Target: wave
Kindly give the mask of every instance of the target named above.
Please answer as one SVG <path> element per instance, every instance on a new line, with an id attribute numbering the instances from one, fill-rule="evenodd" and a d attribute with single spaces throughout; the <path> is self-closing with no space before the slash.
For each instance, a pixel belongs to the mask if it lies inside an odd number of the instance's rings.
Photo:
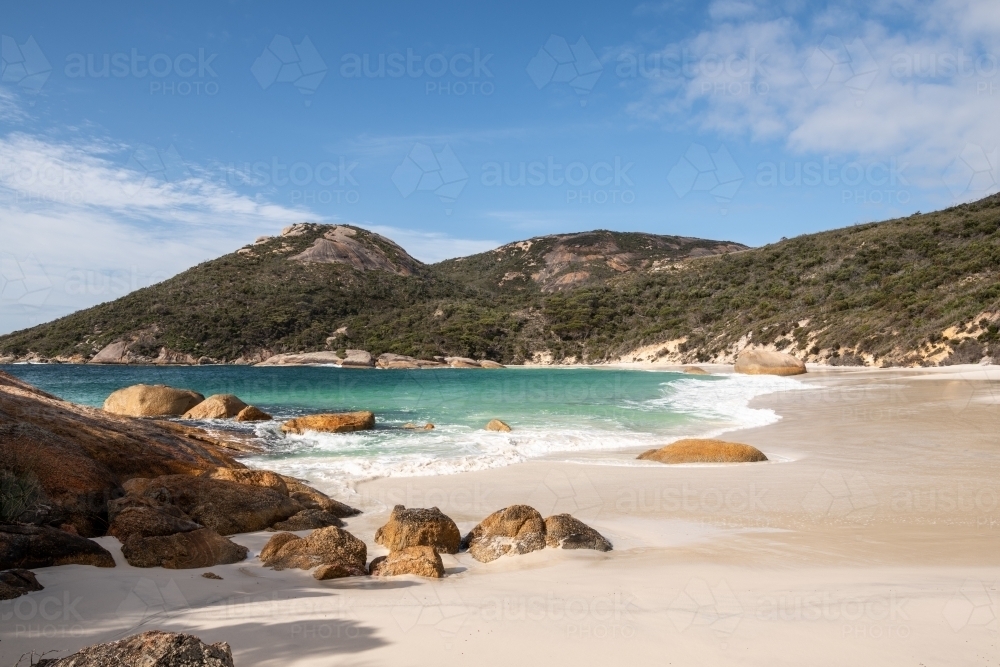
<path id="1" fill-rule="evenodd" d="M 751 400 L 764 394 L 808 388 L 803 383 L 784 377 L 731 375 L 722 377 L 673 379 L 661 384 L 661 396 L 643 401 L 621 401 L 617 418 L 584 419 L 571 415 L 547 415 L 546 424 L 522 425 L 509 433 L 493 433 L 463 425 L 442 424 L 432 431 L 400 429 L 394 422 L 380 422 L 380 428 L 370 431 L 341 434 L 308 433 L 304 435 L 282 436 L 274 423 L 255 427 L 255 433 L 268 444 L 269 454 L 249 459 L 248 464 L 266 468 L 307 480 L 326 491 L 350 496 L 357 482 L 386 477 L 410 477 L 452 474 L 498 468 L 535 459 L 556 457 L 587 452 L 610 452 L 660 447 L 683 437 L 712 437 L 728 431 L 763 426 L 781 419 L 772 409 L 748 407 Z M 626 419 L 629 413 L 645 413 L 674 418 L 658 427 L 639 430 Z M 624 455 L 618 457 L 623 462 L 633 457 Z"/>

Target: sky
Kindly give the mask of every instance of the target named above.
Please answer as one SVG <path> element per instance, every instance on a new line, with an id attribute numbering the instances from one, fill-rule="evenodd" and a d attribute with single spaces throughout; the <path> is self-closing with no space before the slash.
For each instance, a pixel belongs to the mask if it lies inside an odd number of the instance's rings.
<path id="1" fill-rule="evenodd" d="M 998 103 L 1000 99 L 1000 4 L 994 0 L 875 0 L 839 2 L 737 0 L 595 3 L 548 3 L 224 2 L 121 3 L 7 2 L 0 26 L 0 334 L 24 328 L 124 295 L 301 221 L 357 224 L 392 238 L 424 262 L 466 255 L 532 236 L 600 229 L 694 236 L 759 246 L 796 235 L 938 209 L 995 193 L 1000 182 Z"/>

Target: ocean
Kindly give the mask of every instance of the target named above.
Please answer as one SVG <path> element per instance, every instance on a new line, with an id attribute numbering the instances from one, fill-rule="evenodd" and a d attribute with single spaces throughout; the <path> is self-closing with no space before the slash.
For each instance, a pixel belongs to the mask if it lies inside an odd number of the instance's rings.
<path id="1" fill-rule="evenodd" d="M 385 370 L 326 367 L 273 367 L 217 366 L 175 367 L 46 365 L 0 365 L 1 369 L 71 402 L 98 407 L 113 390 L 138 383 L 161 384 L 192 389 L 203 394 L 232 393 L 274 415 L 275 421 L 250 425 L 221 421 L 197 423 L 210 429 L 240 431 L 257 435 L 267 453 L 245 459 L 245 463 L 306 479 L 328 490 L 350 493 L 356 481 L 391 476 L 438 475 L 500 467 L 540 458 L 608 465 L 645 465 L 634 460 L 636 450 L 662 446 L 682 437 L 706 437 L 741 428 L 765 425 L 780 419 L 772 410 L 748 407 L 754 396 L 805 387 L 799 381 L 785 377 L 728 375 L 697 376 L 673 372 L 579 367 L 546 368 Z M 306 413 L 370 410 L 376 414 L 375 430 L 343 434 L 282 435 L 278 427 L 282 420 Z M 514 429 L 508 433 L 485 432 L 484 425 L 493 418 L 504 420 Z M 435 424 L 434 430 L 404 430 L 407 422 L 422 426 L 427 422 Z"/>

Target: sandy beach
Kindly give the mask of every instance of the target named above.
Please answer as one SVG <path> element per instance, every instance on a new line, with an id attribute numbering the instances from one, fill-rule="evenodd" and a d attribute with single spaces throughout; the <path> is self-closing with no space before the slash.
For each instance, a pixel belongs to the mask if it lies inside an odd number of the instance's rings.
<path id="1" fill-rule="evenodd" d="M 796 378 L 805 388 L 758 397 L 751 406 L 775 411 L 782 419 L 768 426 L 728 433 L 725 438 L 757 446 L 770 458 L 767 463 L 669 466 L 634 460 L 641 449 L 558 455 L 497 469 L 443 476 L 385 478 L 359 484 L 349 502 L 365 512 L 347 521 L 347 530 L 367 542 L 370 558 L 387 552 L 372 541 L 394 504 L 440 507 L 464 532 L 495 510 L 516 503 L 531 504 L 545 516 L 566 511 L 594 526 L 615 545 L 610 553 L 550 549 L 482 564 L 463 553 L 443 556 L 448 575 L 443 580 L 355 578 L 318 582 L 307 571 L 264 569 L 256 556 L 272 533 L 262 532 L 233 537 L 252 551 L 246 562 L 209 568 L 223 580 L 204 579 L 201 570 L 138 569 L 127 565 L 115 537 L 96 538 L 116 556 L 113 570 L 74 565 L 35 570 L 45 591 L 0 604 L 0 664 L 11 665 L 31 650 L 54 657 L 152 628 L 183 632 L 231 644 L 237 665 L 614 664 L 651 665 L 996 665 L 1000 660 L 1000 368 L 957 366 L 932 369 L 816 369 Z"/>

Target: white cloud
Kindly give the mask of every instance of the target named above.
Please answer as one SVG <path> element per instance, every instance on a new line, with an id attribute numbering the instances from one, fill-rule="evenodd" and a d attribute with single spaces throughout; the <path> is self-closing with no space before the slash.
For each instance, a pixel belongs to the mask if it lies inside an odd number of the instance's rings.
<path id="1" fill-rule="evenodd" d="M 13 132 L 0 139 L 0 236 L 3 240 L 0 277 L 0 333 L 23 328 L 84 307 L 123 296 L 127 292 L 164 279 L 202 261 L 233 251 L 261 234 L 270 233 L 290 223 L 318 217 L 313 212 L 252 199 L 215 182 L 193 165 L 169 172 L 156 166 L 170 163 L 167 149 L 139 154 L 115 142 L 92 140 L 67 141 Z M 33 285 L 47 284 L 48 292 L 37 289 L 28 294 L 20 274 L 30 274 Z"/>
<path id="2" fill-rule="evenodd" d="M 650 78 L 640 99 L 629 107 L 634 116 L 685 126 L 692 130 L 762 142 L 781 142 L 794 153 L 860 156 L 879 159 L 893 158 L 910 165 L 910 176 L 923 187 L 944 187 L 941 175 L 968 143 L 992 151 L 1000 142 L 1000 126 L 994 121 L 1000 96 L 1000 53 L 988 51 L 979 38 L 1000 26 L 1000 5 L 992 0 L 938 0 L 932 3 L 916 3 L 907 15 L 919 27 L 902 29 L 884 19 L 891 14 L 885 3 L 875 3 L 869 15 L 861 18 L 842 9 L 829 9 L 804 22 L 786 18 L 767 20 L 752 19 L 718 24 L 681 44 L 691 58 L 685 74 Z M 897 17 L 902 8 L 893 2 Z"/>
<path id="3" fill-rule="evenodd" d="M 17 96 L 12 91 L 0 86 L 0 122 L 14 122 L 24 120 L 25 114 Z"/>

